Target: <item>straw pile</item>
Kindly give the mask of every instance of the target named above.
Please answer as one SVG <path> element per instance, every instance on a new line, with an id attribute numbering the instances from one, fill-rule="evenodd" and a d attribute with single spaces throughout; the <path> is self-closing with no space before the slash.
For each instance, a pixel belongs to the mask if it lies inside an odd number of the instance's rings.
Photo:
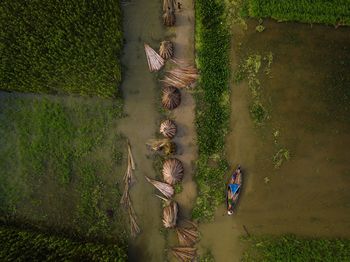
<path id="1" fill-rule="evenodd" d="M 162 100 L 163 107 L 169 110 L 172 110 L 179 106 L 181 102 L 181 95 L 180 91 L 176 88 L 171 86 L 166 86 L 168 87 L 164 87 L 162 91 L 163 91 Z"/>
<path id="2" fill-rule="evenodd" d="M 172 252 L 175 257 L 181 261 L 187 262 L 192 261 L 195 259 L 196 255 L 196 248 L 190 247 L 174 247 L 173 249 L 172 247 Z"/>
<path id="3" fill-rule="evenodd" d="M 168 119 L 168 120 L 163 121 L 160 126 L 160 132 L 164 137 L 168 138 L 172 138 L 176 135 L 177 129 L 176 124 L 172 121 Z"/>
<path id="4" fill-rule="evenodd" d="M 198 72 L 196 68 L 192 66 L 188 65 L 183 65 L 181 66 L 173 69 L 166 72 L 166 75 L 163 81 L 164 82 L 166 86 L 173 86 L 179 88 L 187 88 L 197 80 L 199 76 L 198 77 Z"/>
<path id="5" fill-rule="evenodd" d="M 163 172 L 162 170 L 164 181 L 167 183 L 171 185 L 173 185 L 177 182 L 181 181 L 183 177 L 184 173 L 182 162 L 175 158 L 171 158 L 166 160 L 163 165 Z"/>
<path id="6" fill-rule="evenodd" d="M 178 206 L 176 202 L 174 201 L 170 201 L 170 203 L 166 206 L 164 207 L 163 212 L 163 221 L 162 219 L 165 228 L 172 228 L 176 226 L 178 210 Z"/>
<path id="7" fill-rule="evenodd" d="M 169 41 L 162 41 L 160 45 L 159 53 L 162 58 L 165 59 L 165 60 L 173 57 L 174 50 L 173 49 L 173 43 Z"/>
<path id="8" fill-rule="evenodd" d="M 164 60 L 160 55 L 156 53 L 156 51 L 152 49 L 149 45 L 145 44 L 144 43 L 144 47 L 148 64 L 150 72 L 157 71 L 163 67 L 164 65 Z"/>
<path id="9" fill-rule="evenodd" d="M 171 199 L 174 194 L 174 188 L 170 185 L 166 183 L 151 179 L 146 176 L 145 175 L 146 180 L 150 183 L 162 193 L 166 198 Z"/>

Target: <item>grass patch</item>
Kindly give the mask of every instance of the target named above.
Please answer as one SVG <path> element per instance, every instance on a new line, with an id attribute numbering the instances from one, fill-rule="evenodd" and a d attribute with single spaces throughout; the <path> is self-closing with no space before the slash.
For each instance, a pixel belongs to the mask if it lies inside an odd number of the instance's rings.
<path id="1" fill-rule="evenodd" d="M 0 49 L 2 60 L 0 68 L 0 89 L 11 91 L 47 93 L 53 94 L 60 93 L 73 93 L 85 95 L 95 95 L 103 97 L 114 97 L 118 92 L 118 87 L 121 81 L 121 68 L 119 59 L 122 51 L 122 25 L 120 5 L 119 1 L 106 0 L 102 1 L 31 1 L 24 3 L 20 0 L 3 0 L 0 5 L 0 28 L 7 28 L 0 35 Z"/>
<path id="2" fill-rule="evenodd" d="M 248 0 L 248 10 L 249 16 L 260 18 L 271 17 L 279 21 L 296 21 L 310 23 L 321 23 L 335 25 L 350 25 L 350 8 L 349 10 L 350 0 L 334 0 L 330 1 L 320 0 L 312 0 L 314 1 L 303 0 Z"/>
<path id="3" fill-rule="evenodd" d="M 224 156 L 224 140 L 228 130 L 229 116 L 230 112 L 229 107 L 229 88 L 228 81 L 230 73 L 229 53 L 230 41 L 230 35 L 224 14 L 225 14 L 225 3 L 221 1 L 198 0 L 195 4 L 196 18 L 196 49 L 197 55 L 196 60 L 197 66 L 200 71 L 200 80 L 195 94 L 196 104 L 196 122 L 199 157 L 197 164 L 196 180 L 198 185 L 198 194 L 195 206 L 192 214 L 194 219 L 201 220 L 208 220 L 213 218 L 215 207 L 224 201 L 224 195 L 225 181 L 224 176 L 228 169 L 228 166 Z"/>
<path id="4" fill-rule="evenodd" d="M 119 101 L 109 101 L 97 99 L 83 99 L 43 97 L 39 98 L 34 96 L 24 95 L 0 94 L 0 119 L 2 124 L 0 128 L 0 178 L 2 182 L 0 186 L 0 219 L 24 219 L 30 221 L 35 225 L 51 226 L 67 228 L 89 237 L 97 236 L 117 238 L 124 238 L 123 218 L 116 205 L 119 201 L 120 193 L 116 184 L 118 180 L 118 175 L 126 146 L 122 137 L 114 130 L 118 120 L 122 113 Z"/>
<path id="5" fill-rule="evenodd" d="M 326 262 L 337 261 L 350 261 L 350 240 L 334 239 L 315 239 L 301 238 L 291 235 L 286 236 L 276 237 L 268 237 L 252 238 L 248 239 L 249 247 L 243 255 L 243 261 L 291 261 L 295 262 L 302 261 L 322 261 Z"/>
<path id="6" fill-rule="evenodd" d="M 0 260 L 5 261 L 121 261 L 126 261 L 127 257 L 124 247 L 120 247 L 116 245 L 108 245 L 93 243 L 79 242 L 71 239 L 44 234 L 39 232 L 29 231 L 1 225 L 0 228 Z"/>

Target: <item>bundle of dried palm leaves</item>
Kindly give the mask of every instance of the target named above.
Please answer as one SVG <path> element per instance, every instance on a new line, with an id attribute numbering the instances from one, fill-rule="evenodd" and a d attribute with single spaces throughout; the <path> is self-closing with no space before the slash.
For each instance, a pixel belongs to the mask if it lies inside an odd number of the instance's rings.
<path id="1" fill-rule="evenodd" d="M 157 71 L 163 67 L 164 65 L 164 59 L 153 49 L 148 45 L 144 43 L 144 47 L 148 64 L 150 72 Z"/>
<path id="2" fill-rule="evenodd" d="M 164 154 L 167 155 L 175 154 L 176 152 L 176 144 L 169 139 L 165 138 L 166 139 L 149 139 L 146 144 L 148 146 L 153 150 L 156 151 L 162 151 L 163 149 Z"/>
<path id="3" fill-rule="evenodd" d="M 176 21 L 176 19 L 175 12 L 170 10 L 167 10 L 163 15 L 163 21 L 164 25 L 170 27 L 175 25 Z"/>
<path id="4" fill-rule="evenodd" d="M 162 99 L 162 103 L 165 108 L 169 110 L 172 110 L 179 106 L 181 102 L 181 95 L 180 91 L 176 88 L 171 86 L 166 86 L 168 87 L 164 87 L 162 91 L 163 92 Z"/>
<path id="5" fill-rule="evenodd" d="M 130 233 L 132 237 L 136 237 L 138 233 L 139 234 L 140 233 L 140 229 L 138 225 L 136 220 L 136 216 L 134 211 L 132 207 L 133 206 L 130 206 L 128 211 L 129 215 L 130 225 Z"/>
<path id="6" fill-rule="evenodd" d="M 123 207 L 127 209 L 131 204 L 130 198 L 129 191 L 130 186 L 129 183 L 125 183 L 124 190 L 123 194 L 121 198 L 120 203 Z"/>
<path id="7" fill-rule="evenodd" d="M 163 12 L 166 12 L 168 10 L 175 11 L 176 0 L 163 0 Z"/>
<path id="8" fill-rule="evenodd" d="M 197 80 L 199 76 L 196 68 L 190 65 L 182 65 L 182 66 L 172 69 L 166 72 L 166 75 L 163 81 L 164 82 L 166 86 L 173 86 L 179 88 L 187 88 Z"/>
<path id="9" fill-rule="evenodd" d="M 173 185 L 177 182 L 181 181 L 183 177 L 184 173 L 184 169 L 182 164 L 181 161 L 175 158 L 166 159 L 163 165 L 163 172 L 162 170 L 164 181 L 167 183 L 171 185 Z"/>
<path id="10" fill-rule="evenodd" d="M 174 247 L 173 249 L 172 247 L 172 252 L 176 258 L 180 261 L 187 262 L 192 261 L 195 259 L 196 255 L 196 248 L 190 247 Z"/>
<path id="11" fill-rule="evenodd" d="M 150 183 L 162 193 L 166 198 L 170 199 L 174 194 L 174 190 L 173 186 L 170 185 L 166 183 L 151 179 L 146 176 L 145 175 L 146 180 Z"/>
<path id="12" fill-rule="evenodd" d="M 164 59 L 168 59 L 173 57 L 174 50 L 173 49 L 173 43 L 169 41 L 162 41 L 160 45 L 159 53 L 162 58 Z"/>
<path id="13" fill-rule="evenodd" d="M 163 121 L 160 126 L 160 133 L 167 138 L 172 138 L 176 135 L 177 129 L 176 125 L 172 120 L 166 119 L 168 120 Z"/>
<path id="14" fill-rule="evenodd" d="M 199 235 L 197 228 L 192 227 L 190 228 L 177 228 L 176 231 L 178 238 L 180 246 L 192 246 L 197 242 Z"/>
<path id="15" fill-rule="evenodd" d="M 168 201 L 167 205 L 164 207 L 163 212 L 163 221 L 162 219 L 165 228 L 172 228 L 176 226 L 178 211 L 178 206 L 176 202 L 174 201 Z"/>

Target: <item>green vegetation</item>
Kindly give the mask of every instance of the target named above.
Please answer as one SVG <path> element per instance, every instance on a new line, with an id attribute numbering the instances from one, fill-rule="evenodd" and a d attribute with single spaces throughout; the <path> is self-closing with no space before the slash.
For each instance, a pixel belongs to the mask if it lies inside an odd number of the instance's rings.
<path id="1" fill-rule="evenodd" d="M 248 239 L 249 247 L 243 257 L 243 261 L 291 261 L 295 262 L 310 261 L 322 261 L 326 262 L 337 261 L 350 261 L 350 240 L 332 239 L 313 239 L 299 238 L 289 235 L 288 236 L 276 237 L 254 238 Z"/>
<path id="2" fill-rule="evenodd" d="M 5 0 L 0 2 L 0 25 L 3 29 L 0 35 L 0 49 L 2 60 L 0 68 L 0 89 L 13 91 L 48 93 L 52 94 L 61 93 L 73 93 L 87 95 L 97 95 L 103 97 L 115 97 L 118 93 L 118 86 L 121 81 L 121 68 L 119 60 L 122 48 L 121 15 L 119 1 L 106 0 L 100 1 L 60 1 L 56 0 L 46 1 L 28 1 L 24 3 L 20 0 Z"/>
<path id="3" fill-rule="evenodd" d="M 126 261 L 127 257 L 123 247 L 119 247 L 115 245 L 106 245 L 94 243 L 84 243 L 61 237 L 43 234 L 37 232 L 21 230 L 5 226 L 0 226 L 0 260 L 3 261 L 119 261 Z"/>
<path id="4" fill-rule="evenodd" d="M 249 16 L 260 18 L 264 18 L 271 17 L 280 21 L 296 21 L 310 23 L 322 23 L 336 25 L 350 25 L 350 0 L 332 0 L 328 1 L 322 0 L 315 0 L 311 1 L 307 0 L 247 0 L 247 5 Z"/>
<path id="5" fill-rule="evenodd" d="M 0 97 L 0 120 L 2 124 L 0 128 L 0 181 L 0 220 L 9 220 L 23 219 L 36 226 L 49 226 L 53 224 L 57 227 L 67 228 L 89 237 L 100 236 L 104 238 L 111 237 L 119 240 L 124 238 L 123 217 L 117 204 L 120 198 L 120 193 L 116 184 L 119 178 L 118 174 L 125 147 L 125 141 L 115 130 L 116 121 L 121 115 L 122 110 L 118 101 L 109 101 L 98 99 L 35 97 L 27 95 L 15 95 L 2 93 Z"/>
<path id="6" fill-rule="evenodd" d="M 212 254 L 210 250 L 208 250 L 202 255 L 200 255 L 199 260 L 199 262 L 214 262 L 215 260 L 213 255 Z"/>
<path id="7" fill-rule="evenodd" d="M 196 102 L 196 123 L 198 138 L 199 158 L 197 164 L 197 169 L 196 178 L 198 186 L 198 195 L 193 212 L 193 218 L 200 220 L 208 220 L 213 218 L 215 207 L 224 201 L 225 175 L 228 169 L 228 165 L 224 156 L 224 142 L 225 136 L 228 131 L 229 113 L 229 87 L 228 83 L 230 67 L 229 58 L 230 34 L 224 17 L 225 5 L 222 1 L 216 0 L 212 1 L 206 0 L 198 0 L 195 5 L 196 17 L 196 45 L 197 57 L 196 62 L 201 74 L 198 86 L 195 94 Z"/>

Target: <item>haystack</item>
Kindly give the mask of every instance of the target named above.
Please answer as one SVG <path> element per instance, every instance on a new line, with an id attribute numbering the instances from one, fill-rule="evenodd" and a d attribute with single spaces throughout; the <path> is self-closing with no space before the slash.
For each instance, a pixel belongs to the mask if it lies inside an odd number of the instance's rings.
<path id="1" fill-rule="evenodd" d="M 172 252 L 175 257 L 180 261 L 188 262 L 194 260 L 196 256 L 196 248 L 190 247 L 174 247 L 173 249 L 172 247 Z"/>
<path id="2" fill-rule="evenodd" d="M 159 53 L 162 58 L 164 59 L 168 59 L 173 57 L 174 50 L 173 49 L 173 43 L 169 41 L 162 41 L 160 45 Z"/>
<path id="3" fill-rule="evenodd" d="M 163 151 L 165 155 L 167 155 L 168 156 L 176 153 L 176 144 L 169 139 L 165 138 L 166 139 L 149 139 L 146 144 L 148 146 L 153 150 L 156 151 Z"/>
<path id="4" fill-rule="evenodd" d="M 148 45 L 146 44 L 144 44 L 145 51 L 148 64 L 150 72 L 157 71 L 163 67 L 164 65 L 164 59 L 153 49 Z"/>
<path id="5" fill-rule="evenodd" d="M 175 125 L 174 121 L 168 119 L 164 121 L 163 121 L 160 126 L 160 132 L 164 137 L 172 139 L 176 134 L 177 130 L 176 123 Z"/>
<path id="6" fill-rule="evenodd" d="M 179 106 L 181 102 L 181 95 L 180 91 L 176 88 L 171 86 L 168 86 L 163 88 L 162 103 L 165 109 L 172 110 Z"/>
<path id="7" fill-rule="evenodd" d="M 173 86 L 179 88 L 187 88 L 197 80 L 199 76 L 196 68 L 190 65 L 183 65 L 166 72 L 166 75 L 163 81 L 164 82 L 166 86 Z"/>
<path id="8" fill-rule="evenodd" d="M 167 206 L 164 207 L 163 212 L 163 221 L 162 219 L 165 228 L 172 228 L 176 226 L 178 211 L 178 206 L 176 202 L 174 201 L 170 201 Z"/>
<path id="9" fill-rule="evenodd" d="M 164 181 L 167 183 L 171 185 L 173 185 L 177 182 L 181 181 L 183 177 L 184 173 L 184 169 L 182 164 L 177 158 L 166 159 L 163 165 L 163 172 L 162 170 Z"/>
<path id="10" fill-rule="evenodd" d="M 169 199 L 170 198 L 174 195 L 174 190 L 173 186 L 170 185 L 166 183 L 151 179 L 146 176 L 145 175 L 146 180 L 150 183 L 162 193 L 165 197 Z"/>

